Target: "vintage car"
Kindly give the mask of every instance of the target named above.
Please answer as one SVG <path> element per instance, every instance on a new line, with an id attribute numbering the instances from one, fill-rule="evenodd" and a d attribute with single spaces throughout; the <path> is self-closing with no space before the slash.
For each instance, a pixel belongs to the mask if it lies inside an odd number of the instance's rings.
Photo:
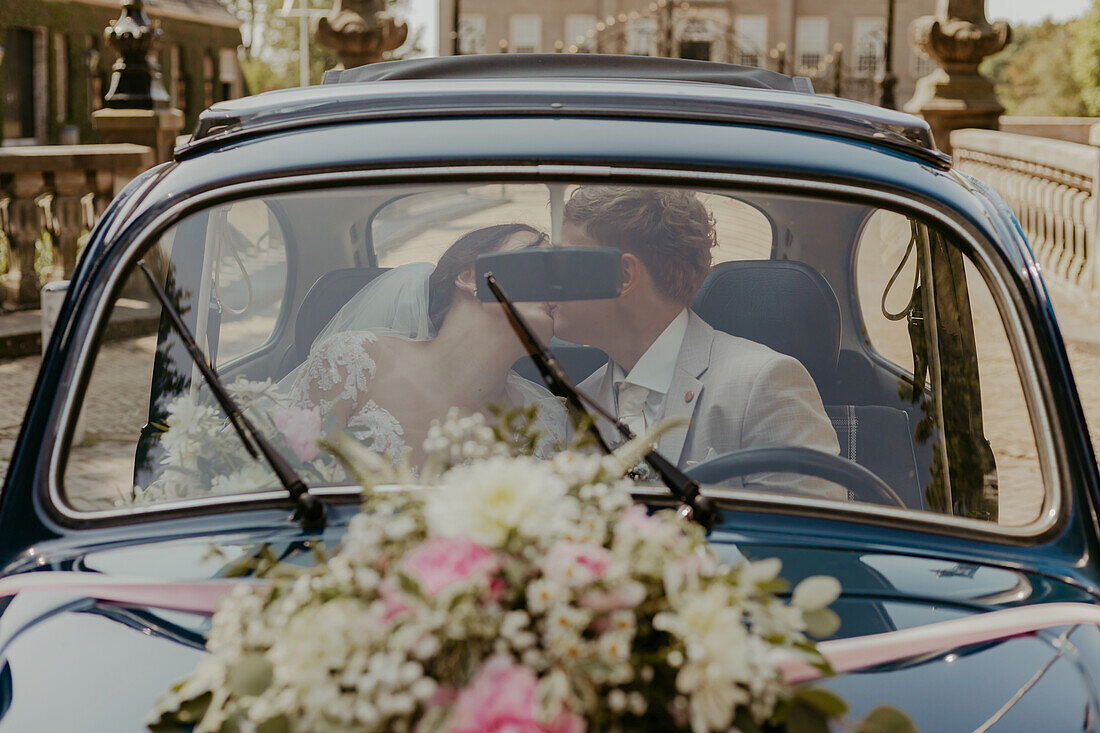
<path id="1" fill-rule="evenodd" d="M 1035 259 L 1009 209 L 985 184 L 955 170 L 917 117 L 815 94 L 807 81 L 753 68 L 649 58 L 504 54 L 392 62 L 328 73 L 323 85 L 220 103 L 203 113 L 191 141 L 126 187 L 92 233 L 50 341 L 0 498 L 0 562 L 5 609 L 0 619 L 0 730 L 138 730 L 156 695 L 194 666 L 210 623 L 196 589 L 240 573 L 258 547 L 287 562 L 309 563 L 314 542 L 335 545 L 359 504 L 359 489 L 321 458 L 294 456 L 326 519 L 303 523 L 303 510 L 262 462 L 249 460 L 137 266 L 144 259 L 224 382 L 257 413 L 296 389 L 332 339 L 385 326 L 417 339 L 397 316 L 355 310 L 376 279 L 434 264 L 466 233 L 519 224 L 503 248 L 572 245 L 577 191 L 668 192 L 703 207 L 692 225 L 710 232 L 712 262 L 691 302 L 694 318 L 737 347 L 783 367 L 803 392 L 799 409 L 766 401 L 790 386 L 763 379 L 726 387 L 706 381 L 703 371 L 738 373 L 737 356 L 674 376 L 659 416 L 697 419 L 661 437 L 658 451 L 698 480 L 720 514 L 708 536 L 721 556 L 779 557 L 789 581 L 824 573 L 841 581 L 839 645 L 873 635 L 933 629 L 920 644 L 865 645 L 824 684 L 846 698 L 856 717 L 879 702 L 899 706 L 924 731 L 1100 730 L 1100 564 L 1100 479 L 1067 356 Z M 506 332 L 491 349 L 458 356 L 452 384 L 418 382 L 414 362 L 344 412 L 340 423 L 392 455 L 416 450 L 426 424 L 413 415 L 511 353 Z M 550 347 L 577 384 L 605 366 L 606 353 L 557 329 Z M 560 409 L 519 347 L 505 401 Z M 675 274 L 687 234 L 668 226 L 661 269 Z M 676 503 L 660 482 L 649 482 L 636 498 L 656 507 Z M 815 420 L 829 428 L 827 445 L 806 446 L 801 428 Z M 557 325 L 564 307 L 526 303 L 527 313 Z M 407 306 L 400 289 L 382 291 L 396 311 Z M 703 423 L 698 404 L 727 399 Z M 329 386 L 305 395 L 330 409 Z"/>

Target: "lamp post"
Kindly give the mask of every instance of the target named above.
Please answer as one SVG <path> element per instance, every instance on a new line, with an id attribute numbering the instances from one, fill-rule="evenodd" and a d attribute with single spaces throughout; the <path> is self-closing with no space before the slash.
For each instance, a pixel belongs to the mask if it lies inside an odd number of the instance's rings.
<path id="1" fill-rule="evenodd" d="M 879 87 L 879 106 L 889 109 L 896 109 L 896 103 L 894 95 L 894 89 L 897 83 L 897 78 L 893 71 L 892 59 L 893 51 L 893 37 L 895 0 L 887 0 L 887 10 L 884 45 L 883 50 L 883 60 L 880 73 L 877 80 Z"/>
<path id="2" fill-rule="evenodd" d="M 843 56 L 844 46 L 839 42 L 834 45 L 833 51 L 834 67 L 834 93 L 836 97 L 842 97 Z"/>
<path id="3" fill-rule="evenodd" d="M 774 60 L 777 72 L 783 74 L 787 74 L 787 62 L 786 53 L 787 47 L 784 42 L 781 42 L 769 52 L 769 56 Z"/>
<path id="4" fill-rule="evenodd" d="M 453 0 L 452 28 L 453 50 L 453 55 L 457 56 L 462 54 L 461 48 L 460 27 L 460 0 Z"/>

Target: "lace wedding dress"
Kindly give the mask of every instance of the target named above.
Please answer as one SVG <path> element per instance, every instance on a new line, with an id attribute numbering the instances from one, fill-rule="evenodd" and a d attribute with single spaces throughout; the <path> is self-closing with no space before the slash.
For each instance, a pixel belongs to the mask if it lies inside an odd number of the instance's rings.
<path id="1" fill-rule="evenodd" d="M 309 357 L 298 373 L 289 394 L 293 406 L 307 409 L 318 408 L 323 418 L 325 431 L 344 429 L 360 441 L 397 462 L 407 450 L 420 448 L 408 445 L 405 429 L 391 412 L 377 403 L 371 395 L 371 384 L 375 377 L 377 366 L 369 351 L 380 337 L 369 331 L 344 331 L 331 334 L 315 343 Z M 538 403 L 537 427 L 541 436 L 536 454 L 548 458 L 566 434 L 566 414 L 562 404 L 546 390 L 510 371 L 504 389 L 506 408 Z M 334 424 L 337 414 L 347 414 L 346 425 Z"/>

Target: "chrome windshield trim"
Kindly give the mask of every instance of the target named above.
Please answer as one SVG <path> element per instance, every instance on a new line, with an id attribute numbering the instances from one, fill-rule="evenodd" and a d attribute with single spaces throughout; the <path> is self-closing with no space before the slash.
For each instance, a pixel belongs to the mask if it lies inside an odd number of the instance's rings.
<path id="1" fill-rule="evenodd" d="M 854 185 L 774 176 L 613 166 L 553 164 L 529 165 L 436 166 L 378 170 L 302 174 L 242 182 L 195 194 L 170 206 L 132 236 L 122 256 L 123 264 L 109 273 L 106 290 L 111 293 L 143 245 L 188 212 L 210 202 L 241 198 L 253 193 L 314 188 L 318 186 L 415 182 L 420 179 L 433 179 L 442 183 L 470 178 L 533 178 L 570 176 L 582 179 L 607 178 L 641 183 L 668 180 L 698 187 L 709 183 L 719 187 L 756 187 L 782 193 L 842 196 L 883 204 L 889 209 L 914 212 L 945 227 L 968 244 L 1005 322 L 1016 366 L 1020 370 L 1044 483 L 1044 505 L 1035 521 L 1018 527 L 1004 527 L 986 522 L 931 513 L 768 494 L 754 494 L 761 506 L 836 509 L 855 519 L 861 516 L 904 521 L 907 525 L 957 529 L 985 535 L 992 539 L 1027 539 L 1044 533 L 1057 523 L 1068 488 L 1062 483 L 1062 470 L 1055 440 L 1060 429 L 1053 413 L 1053 398 L 1044 388 L 1037 369 L 1044 368 L 1027 357 L 1039 351 L 1033 335 L 1024 325 L 1020 304 L 1012 297 L 999 263 L 966 226 L 937 207 L 898 194 Z M 52 510 L 71 522 L 109 520 L 190 508 L 212 507 L 288 498 L 282 490 L 194 499 L 140 507 L 85 512 L 67 506 L 61 494 L 61 456 L 73 425 L 74 390 L 66 390 L 60 409 L 61 426 L 51 447 L 48 494 Z M 65 377 L 85 376 L 95 341 L 90 336 L 102 323 L 108 303 L 101 299 L 95 306 L 90 327 L 79 336 L 77 358 L 67 365 Z M 715 489 L 704 492 L 719 499 L 749 499 L 750 492 Z M 350 487 L 311 488 L 312 492 L 327 496 L 344 495 Z M 639 495 L 668 496 L 662 489 L 651 495 L 641 488 Z"/>

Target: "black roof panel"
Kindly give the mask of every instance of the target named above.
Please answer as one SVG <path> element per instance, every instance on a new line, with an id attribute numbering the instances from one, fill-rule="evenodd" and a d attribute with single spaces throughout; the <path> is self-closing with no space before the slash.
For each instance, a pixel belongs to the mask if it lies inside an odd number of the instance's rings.
<path id="1" fill-rule="evenodd" d="M 190 142 L 175 149 L 178 161 L 232 140 L 323 125 L 400 119 L 534 116 L 685 120 L 791 129 L 847 137 L 912 154 L 943 168 L 950 167 L 950 158 L 935 148 L 928 124 L 918 117 L 849 100 L 803 92 L 801 80 L 761 69 L 675 59 L 578 55 L 501 54 L 494 56 L 466 56 L 386 62 L 344 71 L 329 72 L 324 85 L 275 91 L 218 103 L 201 113 Z"/>
<path id="2" fill-rule="evenodd" d="M 656 81 L 685 81 L 711 83 L 750 88 L 808 93 L 813 94 L 812 82 L 806 77 L 793 77 L 756 67 L 684 59 L 602 54 L 489 54 L 423 58 L 376 63 L 345 70 L 332 70 L 325 73 L 323 84 L 400 80 L 497 79 L 553 78 L 558 79 L 634 79 Z"/>

